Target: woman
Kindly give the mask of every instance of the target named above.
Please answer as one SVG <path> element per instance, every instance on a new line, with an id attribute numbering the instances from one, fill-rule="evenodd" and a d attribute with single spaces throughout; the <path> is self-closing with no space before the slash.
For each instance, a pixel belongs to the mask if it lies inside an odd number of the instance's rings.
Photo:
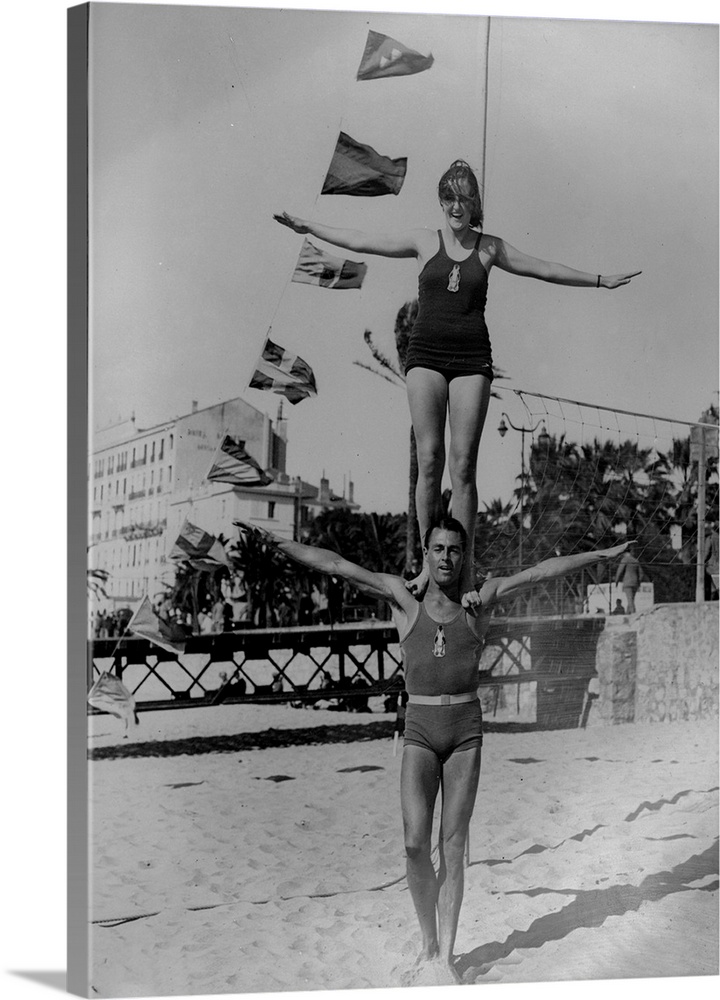
<path id="1" fill-rule="evenodd" d="M 484 317 L 489 272 L 494 265 L 510 273 L 561 284 L 612 289 L 626 284 L 641 271 L 611 275 L 591 274 L 528 256 L 501 239 L 482 232 L 482 205 L 477 178 L 467 162 L 457 159 L 443 175 L 437 188 L 444 222 L 441 230 L 418 229 L 399 234 L 369 234 L 356 230 L 331 227 L 281 213 L 273 218 L 300 234 L 308 234 L 329 243 L 357 253 L 370 253 L 390 257 L 416 257 L 419 270 L 418 314 L 409 341 L 405 372 L 409 406 L 417 445 L 418 473 L 416 504 L 421 539 L 425 537 L 428 526 L 442 514 L 441 485 L 445 462 L 445 423 L 449 418 L 450 436 L 448 467 L 451 482 L 453 515 L 464 525 L 468 538 L 468 551 L 472 554 L 477 503 L 476 467 L 479 445 L 488 405 L 493 375 L 491 347 Z M 428 572 L 425 562 L 420 575 L 406 585 L 419 597 L 427 586 Z M 466 591 L 472 588 L 472 563 L 469 559 L 463 584 Z"/>

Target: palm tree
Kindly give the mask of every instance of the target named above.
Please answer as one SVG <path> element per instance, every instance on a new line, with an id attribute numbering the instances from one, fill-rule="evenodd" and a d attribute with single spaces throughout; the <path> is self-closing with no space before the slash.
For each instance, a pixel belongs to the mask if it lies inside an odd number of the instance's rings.
<path id="1" fill-rule="evenodd" d="M 294 595 L 298 589 L 298 573 L 278 551 L 271 539 L 262 532 L 249 528 L 240 530 L 238 539 L 229 547 L 228 554 L 233 569 L 242 573 L 249 604 L 249 618 L 256 626 L 261 628 L 279 625 L 277 610 L 288 595 Z"/>

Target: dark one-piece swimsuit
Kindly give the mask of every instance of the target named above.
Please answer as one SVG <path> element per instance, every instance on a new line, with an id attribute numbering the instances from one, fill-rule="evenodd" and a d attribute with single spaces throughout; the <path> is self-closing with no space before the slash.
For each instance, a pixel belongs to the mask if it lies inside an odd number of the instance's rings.
<path id="1" fill-rule="evenodd" d="M 456 376 L 482 374 L 492 381 L 493 375 L 491 346 L 484 314 L 487 297 L 488 275 L 478 255 L 481 233 L 468 257 L 459 262 L 452 260 L 446 252 L 442 232 L 438 229 L 439 251 L 425 264 L 419 276 L 418 289 L 418 313 L 410 336 L 406 358 L 405 373 L 416 367 L 427 368 L 440 373 L 449 381 Z"/>

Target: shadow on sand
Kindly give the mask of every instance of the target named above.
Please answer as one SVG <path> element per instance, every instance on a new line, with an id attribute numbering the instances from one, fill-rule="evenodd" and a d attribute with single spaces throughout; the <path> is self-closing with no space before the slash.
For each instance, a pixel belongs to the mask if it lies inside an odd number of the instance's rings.
<path id="1" fill-rule="evenodd" d="M 695 889 L 691 883 L 718 874 L 718 844 L 716 839 L 714 845 L 670 870 L 649 875 L 638 885 L 616 885 L 594 890 L 577 890 L 569 888 L 537 888 L 529 890 L 514 890 L 510 893 L 534 896 L 546 893 L 572 895 L 574 899 L 559 911 L 537 918 L 526 931 L 513 931 L 505 941 L 494 941 L 480 946 L 457 960 L 456 968 L 464 983 L 482 982 L 482 977 L 494 963 L 509 956 L 516 949 L 541 948 L 546 942 L 562 939 L 576 929 L 601 926 L 607 918 L 638 910 L 643 902 L 654 902 L 678 892 L 689 891 L 715 892 L 719 886 L 718 880 Z"/>

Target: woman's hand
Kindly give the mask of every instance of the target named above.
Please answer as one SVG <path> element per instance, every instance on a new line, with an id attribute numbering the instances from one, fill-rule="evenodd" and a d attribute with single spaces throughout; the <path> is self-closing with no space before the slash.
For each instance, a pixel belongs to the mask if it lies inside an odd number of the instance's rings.
<path id="1" fill-rule="evenodd" d="M 276 221 L 285 226 L 300 234 L 306 234 L 310 232 L 310 226 L 305 221 L 290 215 L 285 211 L 280 214 L 274 214 L 273 217 Z"/>
<path id="2" fill-rule="evenodd" d="M 642 273 L 642 271 L 638 271 L 636 272 L 606 276 L 605 274 L 600 276 L 600 286 L 609 289 L 613 289 L 629 283 L 632 278 Z"/>

